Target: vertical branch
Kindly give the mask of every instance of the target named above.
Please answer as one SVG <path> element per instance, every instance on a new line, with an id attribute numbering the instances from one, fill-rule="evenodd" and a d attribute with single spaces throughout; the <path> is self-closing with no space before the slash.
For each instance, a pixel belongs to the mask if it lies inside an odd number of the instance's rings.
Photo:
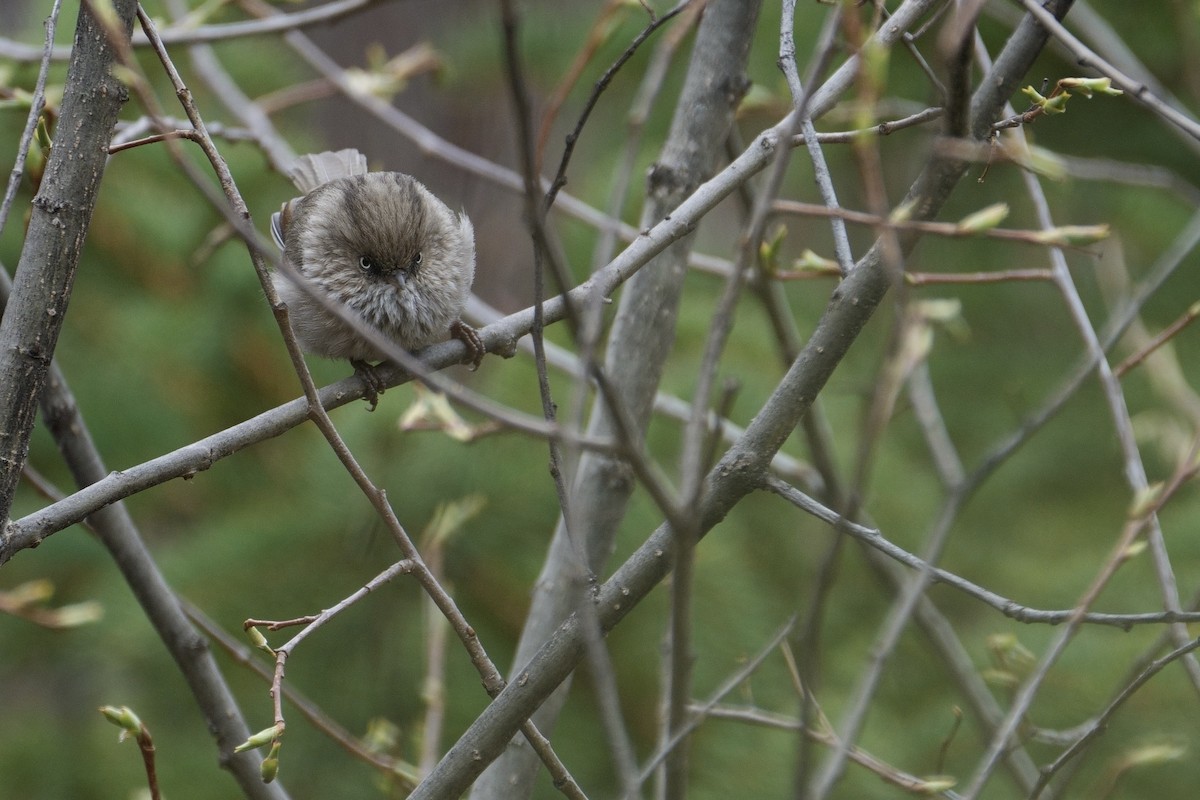
<path id="1" fill-rule="evenodd" d="M 781 24 L 779 65 L 787 81 L 798 116 L 801 131 L 813 168 L 815 181 L 825 205 L 832 210 L 840 207 L 812 116 L 804 112 L 812 92 L 804 87 L 822 75 L 833 55 L 835 44 L 834 34 L 840 17 L 841 5 L 828 15 L 819 37 L 808 80 L 803 84 L 800 79 L 794 37 L 794 0 L 786 0 Z M 830 221 L 836 257 L 843 274 L 853 267 L 854 261 L 844 220 L 833 214 Z"/>
<path id="2" fill-rule="evenodd" d="M 128 97 L 127 88 L 110 73 L 118 59 L 107 28 L 86 2 L 81 5 L 54 146 L 40 188 L 33 202 L 32 216 L 14 278 L 13 290 L 0 325 L 0 517 L 7 518 L 26 458 L 37 406 L 71 294 L 79 259 L 107 159 L 107 149 L 120 108 Z M 114 20 L 120 35 L 128 42 L 136 9 L 136 0 L 113 0 Z"/>
<path id="3" fill-rule="evenodd" d="M 681 468 L 685 509 L 698 509 L 705 471 L 709 465 L 705 455 L 709 442 L 710 397 L 720 358 L 728 339 L 745 279 L 757 263 L 772 201 L 777 198 L 791 154 L 790 148 L 779 148 L 752 204 L 738 247 L 737 257 L 713 316 L 701 362 L 690 414 L 685 430 Z M 682 799 L 686 793 L 687 740 L 679 734 L 688 721 L 688 707 L 691 691 L 691 621 L 690 610 L 695 542 L 699 539 L 699 517 L 692 511 L 684 528 L 676 529 L 675 569 L 671 586 L 670 659 L 667 719 L 662 742 L 677 741 L 675 749 L 667 754 L 664 764 L 664 795 L 669 800 Z M 810 93 L 802 88 L 795 65 L 795 45 L 791 33 L 794 22 L 794 3 L 785 2 L 781 20 L 779 63 L 788 76 L 795 109 L 785 136 L 790 140 L 800 128 L 806 130 L 815 169 L 821 174 L 825 164 L 808 111 Z M 817 79 L 824 70 L 832 53 L 832 36 L 822 36 L 810 78 Z M 843 227 L 834 226 L 835 238 L 846 246 L 837 248 L 847 271 L 853 265 Z M 821 181 L 824 197 L 836 207 L 836 197 L 828 180 Z"/>
<path id="4" fill-rule="evenodd" d="M 646 122 L 662 88 L 669 68 L 684 38 L 696 25 L 705 3 L 697 1 L 690 4 L 679 23 L 662 38 L 651 56 L 627 117 L 625 138 L 619 165 L 615 168 L 607 214 L 614 220 L 621 219 L 630 180 L 635 168 Z M 594 271 L 610 261 L 617 244 L 618 231 L 615 225 L 602 229 L 594 249 L 592 265 Z"/>
<path id="5" fill-rule="evenodd" d="M 500 0 L 507 76 L 516 120 L 519 159 L 523 178 L 526 221 L 534 244 L 533 305 L 533 322 L 531 331 L 542 411 L 547 422 L 555 423 L 557 412 L 549 383 L 544 340 L 545 271 L 548 262 L 554 261 L 547 238 L 544 210 L 539 202 L 541 192 L 535 157 L 530 105 L 517 40 L 517 19 L 512 0 Z M 558 443 L 551 438 L 548 442 L 550 471 L 563 518 L 569 520 L 568 497 L 563 474 L 563 459 Z M 570 289 L 563 270 L 556 270 L 560 293 Z M 573 307 L 568 303 L 568 319 L 574 323 L 579 321 L 573 315 Z"/>
<path id="6" fill-rule="evenodd" d="M 842 7 L 838 6 L 827 16 L 818 38 L 807 81 L 801 81 L 794 37 L 795 0 L 785 0 L 781 13 L 779 66 L 787 82 L 813 168 L 814 177 L 825 205 L 832 209 L 840 207 L 811 113 L 806 113 L 813 81 L 822 74 L 834 51 Z M 832 588 L 845 538 L 835 535 L 822 559 L 797 636 L 797 665 L 801 680 L 801 729 L 808 728 L 818 713 L 814 700 L 820 665 L 820 632 L 826 601 Z M 803 423 L 809 444 L 826 485 L 827 493 L 842 509 L 843 495 L 832 459 L 832 447 L 819 408 L 813 408 L 805 417 Z M 787 365 L 800 353 L 799 336 L 791 316 L 782 312 L 787 299 L 777 281 L 769 281 L 761 296 L 779 334 Z M 830 220 L 837 261 L 843 275 L 854 269 L 854 260 L 844 221 L 834 215 Z M 802 786 L 810 768 L 813 747 L 810 737 L 797 736 L 796 787 Z"/>
<path id="7" fill-rule="evenodd" d="M 939 34 L 938 41 L 947 69 L 945 108 L 945 135 L 955 137 L 967 136 L 969 119 L 971 57 L 973 53 L 976 36 L 975 25 L 983 4 L 977 0 L 972 0 L 968 7 L 957 6 L 950 19 Z"/>
<path id="8" fill-rule="evenodd" d="M 649 199 L 643 214 L 643 228 L 661 221 L 712 172 L 745 85 L 744 69 L 760 0 L 715 0 L 706 8 L 666 145 L 650 176 Z M 581 578 L 575 565 L 582 559 L 585 569 L 593 573 L 602 570 L 635 483 L 628 463 L 612 456 L 589 453 L 580 458 L 569 501 L 577 527 L 568 534 L 565 518 L 559 520 L 514 660 L 518 668 L 526 663 L 576 606 Z M 623 290 L 607 346 L 604 370 L 615 392 L 614 403 L 628 410 L 635 442 L 642 440 L 667 355 L 673 343 L 675 323 L 691 241 L 691 236 L 677 243 L 635 275 Z M 537 764 L 523 744 L 516 743 L 479 779 L 472 793 L 475 798 L 508 798 L 529 796 Z M 605 403 L 598 403 L 587 426 L 589 437 L 618 438 L 623 426 Z M 550 729 L 565 699 L 565 687 L 540 707 L 534 718 L 540 728 Z"/>

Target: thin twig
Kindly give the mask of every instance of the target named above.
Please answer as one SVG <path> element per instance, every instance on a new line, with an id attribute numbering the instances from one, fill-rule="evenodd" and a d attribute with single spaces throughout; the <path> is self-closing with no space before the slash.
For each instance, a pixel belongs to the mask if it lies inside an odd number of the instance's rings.
<path id="1" fill-rule="evenodd" d="M 193 130 L 184 130 L 180 129 L 151 135 L 110 145 L 107 152 L 111 155 L 140 146 L 165 142 L 170 139 L 185 139 L 193 141 L 199 141 L 199 135 Z"/>
<path id="2" fill-rule="evenodd" d="M 723 681 L 703 703 L 688 706 L 688 719 L 647 761 L 643 766 L 638 781 L 639 786 L 647 781 L 665 758 L 689 735 L 705 721 L 710 711 L 749 677 L 754 674 L 767 658 L 789 635 L 795 624 L 795 617 L 787 621 L 774 633 L 757 653 Z M 636 796 L 626 793 L 624 800 L 632 800 Z"/>
<path id="3" fill-rule="evenodd" d="M 566 181 L 566 172 L 577 141 L 593 109 L 615 75 L 656 30 L 692 5 L 703 6 L 701 0 L 684 0 L 659 17 L 649 10 L 650 22 L 634 39 L 595 84 L 572 132 L 568 137 L 556 176 L 547 190 L 540 209 L 532 208 L 527 213 L 541 221 L 534 225 L 535 241 L 545 241 L 544 216 L 554 205 L 556 196 Z M 634 470 L 647 487 L 666 517 L 678 524 L 683 517 L 680 505 L 671 501 L 671 493 L 644 454 L 627 409 L 623 407 L 619 394 L 609 384 L 597 364 L 590 367 L 597 372 L 595 379 L 604 401 L 614 418 L 619 440 L 623 443 Z M 540 383 L 545 381 L 544 339 L 536 322 L 539 306 L 535 300 L 534 348 Z M 546 246 L 539 249 L 554 269 L 562 291 L 566 291 L 565 272 Z M 567 296 L 567 318 L 577 339 L 581 338 L 579 328 L 580 317 Z M 584 362 L 589 364 L 594 343 L 584 341 Z M 527 195 L 532 196 L 533 177 L 526 174 Z M 535 259 L 535 282 L 540 279 L 540 268 Z M 530 163 L 535 169 L 541 161 L 536 156 Z M 515 53 L 515 46 L 510 45 L 509 50 Z M 519 70 L 513 69 L 513 75 L 519 75 Z"/>
<path id="4" fill-rule="evenodd" d="M 270 631 L 302 624 L 303 628 L 278 648 L 273 648 L 276 656 L 276 664 L 270 691 L 274 704 L 276 729 L 281 736 L 286 726 L 282 710 L 284 668 L 287 660 L 302 641 L 356 603 L 398 576 L 412 573 L 417 569 L 415 561 L 404 559 L 393 564 L 371 579 L 366 584 L 337 603 L 315 615 L 285 621 L 247 620 L 242 624 L 245 629 L 265 627 Z"/>
<path id="5" fill-rule="evenodd" d="M 55 34 L 59 15 L 61 10 L 62 0 L 54 0 L 50 13 L 45 22 L 45 34 L 38 74 L 30 100 L 30 107 L 25 126 L 19 139 L 13 167 L 6 185 L 3 200 L 0 204 L 0 233 L 4 228 L 14 199 L 24 173 L 26 162 L 37 126 L 46 102 L 45 91 L 47 78 L 50 67 Z"/>
<path id="6" fill-rule="evenodd" d="M 773 492 L 807 513 L 831 525 L 838 531 L 858 540 L 912 570 L 927 573 L 929 581 L 947 585 L 1022 623 L 1056 625 L 1069 621 L 1078 613 L 1076 609 L 1054 610 L 1036 609 L 995 593 L 956 574 L 930 564 L 918 556 L 900 547 L 884 537 L 881 531 L 847 520 L 839 513 L 820 503 L 779 479 L 767 478 L 764 488 Z M 1080 618 L 1083 623 L 1110 626 L 1128 630 L 1138 625 L 1151 624 L 1158 625 L 1200 621 L 1200 612 L 1172 611 L 1121 614 L 1089 611 Z"/>
<path id="7" fill-rule="evenodd" d="M 547 144 L 560 111 L 571 91 L 578 83 L 584 71 L 599 49 L 612 34 L 621 14 L 629 7 L 620 0 L 607 0 L 593 22 L 582 44 L 578 49 L 572 62 L 545 101 L 536 138 L 534 162 L 540 172 L 544 164 L 544 156 Z"/>
<path id="8" fill-rule="evenodd" d="M 282 690 L 283 695 L 309 723 L 315 729 L 323 733 L 353 757 L 390 776 L 407 780 L 409 786 L 415 785 L 417 777 L 408 764 L 363 746 L 361 741 L 328 715 L 320 707 L 291 684 L 283 684 Z M 274 669 L 265 665 L 242 641 L 230 635 L 196 606 L 183 598 L 179 598 L 179 603 L 192 623 L 236 663 L 250 670 L 269 686 L 273 679 Z"/>
<path id="9" fill-rule="evenodd" d="M 671 9 L 656 18 L 651 12 L 651 20 L 626 48 L 617 59 L 596 82 L 572 131 L 566 138 L 566 143 L 555 178 L 551 182 L 545 201 L 545 208 L 549 209 L 553 204 L 558 192 L 566 183 L 566 171 L 574 151 L 574 147 L 594 107 L 614 76 L 635 53 L 642 43 L 648 39 L 656 30 L 681 12 L 696 0 L 683 0 Z"/>
<path id="10" fill-rule="evenodd" d="M 1130 355 L 1117 366 L 1113 371 L 1115 378 L 1121 378 L 1132 369 L 1138 366 L 1159 349 L 1166 344 L 1200 316 L 1200 303 L 1193 303 L 1183 314 L 1165 328 L 1149 342 L 1144 345 L 1139 351 Z"/>
<path id="11" fill-rule="evenodd" d="M 635 169 L 646 122 L 663 86 L 675 54 L 687 34 L 694 29 L 707 0 L 690 3 L 679 23 L 662 36 L 653 51 L 627 115 L 626 134 L 619 164 L 614 173 L 607 213 L 612 220 L 621 220 L 631 179 Z M 618 230 L 614 225 L 602 229 L 595 245 L 592 262 L 594 271 L 610 261 L 617 242 Z"/>
<path id="12" fill-rule="evenodd" d="M 198 26 L 186 23 L 179 26 L 168 26 L 161 31 L 159 40 L 166 45 L 179 45 L 208 43 L 255 36 L 271 35 L 329 23 L 377 4 L 383 0 L 332 0 L 330 2 L 290 14 L 282 12 L 272 18 Z M 36 61 L 40 57 L 33 48 L 0 36 L 0 57 L 20 62 Z M 63 61 L 70 57 L 70 47 L 55 47 L 52 52 L 54 60 Z M 154 46 L 145 33 L 133 36 L 132 43 L 135 47 Z"/>
<path id="13" fill-rule="evenodd" d="M 1059 20 L 1034 0 L 1017 0 L 1028 12 L 1057 39 L 1067 46 L 1076 58 L 1079 66 L 1093 68 L 1112 80 L 1116 86 L 1143 104 L 1156 114 L 1180 129 L 1196 140 L 1200 140 L 1200 123 L 1185 113 L 1169 105 L 1157 97 L 1147 85 L 1128 76 L 1094 52 L 1067 30 Z"/>
<path id="14" fill-rule="evenodd" d="M 960 456 L 955 447 L 938 404 L 927 360 L 923 360 L 914 366 L 907 379 L 906 386 L 915 417 L 920 426 L 937 472 L 942 483 L 947 489 L 960 485 L 965 476 L 965 470 Z"/>
<path id="15" fill-rule="evenodd" d="M 560 292 L 567 293 L 569 286 L 566 271 L 557 261 L 549 245 L 544 212 L 539 202 L 540 195 L 531 126 L 531 110 L 517 42 L 517 22 L 516 13 L 511 0 L 501 0 L 503 40 L 510 94 L 516 118 L 520 158 L 525 188 L 524 196 L 526 220 L 533 243 L 533 318 L 530 332 L 534 350 L 534 357 L 543 416 L 548 423 L 556 424 L 557 407 L 550 388 L 544 348 L 545 306 L 545 271 L 547 263 L 554 269 Z M 549 450 L 549 468 L 563 518 L 569 525 L 571 520 L 566 479 L 563 473 L 563 457 L 556 442 L 551 440 L 547 442 Z M 567 319 L 578 323 L 578 315 L 569 302 L 565 308 Z"/>
<path id="16" fill-rule="evenodd" d="M 836 742 L 836 735 L 829 731 L 815 730 L 802 724 L 799 719 L 765 711 L 761 709 L 724 705 L 718 705 L 704 710 L 705 716 L 712 720 L 722 720 L 786 731 L 800 732 L 810 741 L 832 747 Z M 919 796 L 930 793 L 929 781 L 900 769 L 875 756 L 858 746 L 852 746 L 849 750 L 849 760 L 871 772 L 881 780 L 906 792 Z M 701 708 L 694 705 L 693 710 L 699 714 Z"/>
<path id="17" fill-rule="evenodd" d="M 1165 667 L 1192 652 L 1200 647 L 1200 637 L 1177 647 L 1162 657 L 1153 661 L 1132 681 L 1120 691 L 1117 695 L 1091 723 L 1086 733 L 1077 739 L 1050 764 L 1043 768 L 1038 782 L 1030 796 L 1030 800 L 1036 800 L 1053 777 L 1071 760 L 1091 744 L 1093 740 L 1106 731 L 1111 719 L 1124 703 L 1128 700 L 1145 684 Z"/>
<path id="18" fill-rule="evenodd" d="M 1150 532 L 1160 510 L 1182 486 L 1195 477 L 1200 468 L 1193 448 L 1192 463 L 1183 465 L 1164 485 L 1152 501 L 1137 509 L 1125 525 L 1098 572 L 1081 596 L 1072 612 L 1013 696 L 1009 710 L 989 742 L 975 772 L 963 793 L 965 798 L 976 798 L 982 790 L 1004 749 L 1008 747 L 1019 723 L 1025 716 L 1034 696 L 1041 687 L 1051 667 L 1056 663 L 1087 617 L 1089 609 L 1120 566 L 1128 560 L 1131 547 L 1140 536 Z M 1189 648 L 1178 656 L 1186 659 L 1194 648 Z M 1187 612 L 1167 611 L 1175 616 Z M 1172 622 L 1173 626 L 1182 627 L 1182 623 Z"/>
<path id="19" fill-rule="evenodd" d="M 126 144 L 148 135 L 150 131 L 157 131 L 161 125 L 168 129 L 179 131 L 182 138 L 192 139 L 189 121 L 167 116 L 157 120 L 144 116 L 134 120 L 119 122 L 115 129 L 114 135 L 110 144 L 110 153 L 117 152 Z M 230 142 L 249 142 L 260 143 L 254 132 L 245 128 L 227 126 L 215 121 L 207 126 L 209 135 L 215 139 L 223 139 Z"/>
<path id="20" fill-rule="evenodd" d="M 446 716 L 446 693 L 445 683 L 448 623 L 432 602 L 427 597 L 424 604 L 425 642 L 425 674 L 422 684 L 422 698 L 426 704 L 421 733 L 420 756 L 418 762 L 420 774 L 426 774 L 433 767 L 442 748 L 441 739 Z M 428 536 L 422 547 L 428 568 L 434 579 L 444 584 L 444 568 L 445 544 L 443 540 Z"/>
<path id="21" fill-rule="evenodd" d="M 156 769 L 155 747 L 149 730 L 129 707 L 103 706 L 99 710 L 109 721 L 122 728 L 121 737 L 132 736 L 138 745 L 146 775 L 148 794 L 152 800 L 160 800 L 161 796 Z"/>
<path id="22" fill-rule="evenodd" d="M 785 0 L 781 14 L 779 66 L 786 79 L 800 126 L 800 134 L 808 151 L 816 182 L 825 207 L 832 210 L 840 208 L 836 192 L 812 117 L 806 113 L 814 81 L 822 78 L 833 56 L 837 41 L 835 37 L 840 17 L 840 5 L 827 17 L 815 48 L 815 57 L 804 82 L 800 78 L 794 38 L 794 22 L 795 0 Z M 852 269 L 855 261 L 842 217 L 830 216 L 830 223 L 836 257 L 843 276 Z"/>
<path id="23" fill-rule="evenodd" d="M 1061 245 L 1061 238 L 1050 240 L 1052 229 L 1042 230 L 1027 230 L 992 227 L 979 227 L 957 223 L 909 220 L 894 220 L 888 216 L 790 200 L 776 200 L 773 205 L 775 212 L 820 217 L 836 217 L 858 224 L 868 225 L 878 229 L 909 232 L 953 238 L 986 237 L 1044 247 L 1048 245 Z M 1091 226 L 1091 232 L 1098 240 L 1107 234 L 1107 225 Z"/>
<path id="24" fill-rule="evenodd" d="M 1055 278 L 1052 270 L 1039 268 L 1012 269 L 989 272 L 965 273 L 933 273 L 906 271 L 904 277 L 906 282 L 913 286 L 942 285 L 951 284 L 964 285 L 1032 281 L 1051 281 Z"/>

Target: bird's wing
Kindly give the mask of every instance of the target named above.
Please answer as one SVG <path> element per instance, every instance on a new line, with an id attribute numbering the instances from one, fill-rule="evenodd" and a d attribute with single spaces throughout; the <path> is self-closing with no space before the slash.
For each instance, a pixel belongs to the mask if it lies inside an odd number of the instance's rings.
<path id="1" fill-rule="evenodd" d="M 279 211 L 272 214 L 270 224 L 272 239 L 281 251 L 285 249 L 285 237 L 291 215 L 293 200 L 284 203 Z"/>

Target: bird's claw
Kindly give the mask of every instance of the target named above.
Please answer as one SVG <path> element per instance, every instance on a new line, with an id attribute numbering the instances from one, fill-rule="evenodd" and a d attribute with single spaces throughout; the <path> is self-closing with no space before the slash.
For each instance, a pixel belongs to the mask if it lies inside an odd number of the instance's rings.
<path id="1" fill-rule="evenodd" d="M 386 388 L 382 379 L 378 373 L 376 366 L 361 360 L 352 359 L 350 363 L 354 368 L 355 374 L 363 384 L 363 397 L 369 404 L 369 411 L 373 412 L 377 408 L 379 396 L 383 394 Z"/>
<path id="2" fill-rule="evenodd" d="M 477 369 L 487 351 L 486 347 L 477 330 L 461 320 L 456 320 L 450 327 L 451 336 L 463 342 L 467 350 L 467 359 L 465 363 L 469 364 L 472 371 Z"/>

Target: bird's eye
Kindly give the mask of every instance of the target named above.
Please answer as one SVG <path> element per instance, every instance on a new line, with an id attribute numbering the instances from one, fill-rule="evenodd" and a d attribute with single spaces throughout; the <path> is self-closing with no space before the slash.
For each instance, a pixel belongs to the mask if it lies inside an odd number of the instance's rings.
<path id="1" fill-rule="evenodd" d="M 418 266 L 422 263 L 422 255 L 419 251 L 412 260 L 412 265 L 414 268 Z"/>
<path id="2" fill-rule="evenodd" d="M 359 267 L 365 272 L 373 272 L 376 270 L 376 266 L 373 260 L 368 256 L 364 255 L 359 258 Z"/>

